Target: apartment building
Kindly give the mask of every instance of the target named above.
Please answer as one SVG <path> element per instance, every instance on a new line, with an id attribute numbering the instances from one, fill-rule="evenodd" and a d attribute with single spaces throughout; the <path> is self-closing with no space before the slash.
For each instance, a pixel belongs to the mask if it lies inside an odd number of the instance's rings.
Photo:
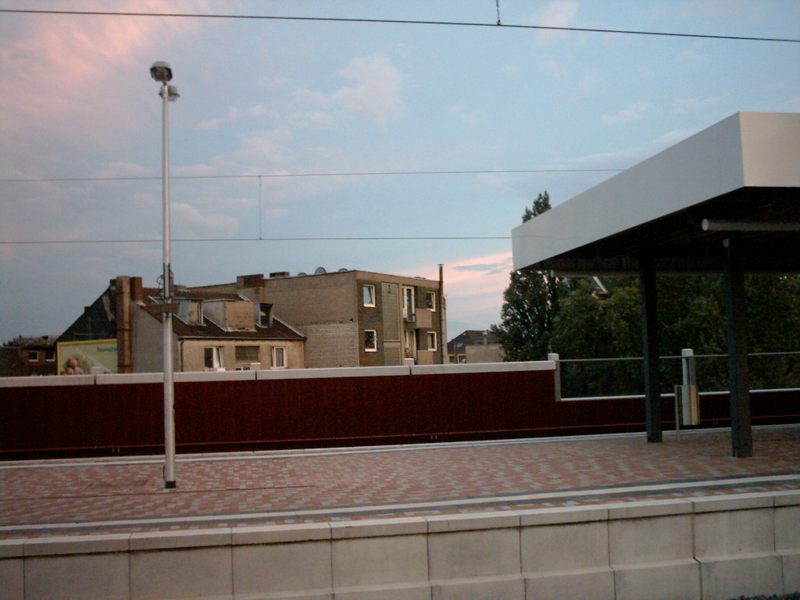
<path id="1" fill-rule="evenodd" d="M 255 302 L 239 294 L 219 291 L 207 292 L 176 286 L 174 294 L 173 343 L 175 371 L 244 370 L 255 368 L 304 368 L 304 335 L 273 314 L 273 308 L 269 303 Z M 60 374 L 87 373 L 96 367 L 106 372 L 160 372 L 163 368 L 163 321 L 164 307 L 160 289 L 143 287 L 141 277 L 121 276 L 111 280 L 109 286 L 57 340 Z"/>
<path id="2" fill-rule="evenodd" d="M 446 312 L 443 296 L 443 279 L 435 280 L 345 269 L 330 273 L 319 267 L 314 273 L 291 276 L 288 272 L 273 272 L 267 277 L 261 274 L 239 276 L 235 283 L 194 288 L 199 291 L 237 293 L 257 302 L 269 302 L 279 314 L 306 336 L 305 363 L 307 367 L 339 367 L 401 365 L 405 359 L 413 359 L 416 364 L 441 364 L 446 362 L 445 334 Z"/>

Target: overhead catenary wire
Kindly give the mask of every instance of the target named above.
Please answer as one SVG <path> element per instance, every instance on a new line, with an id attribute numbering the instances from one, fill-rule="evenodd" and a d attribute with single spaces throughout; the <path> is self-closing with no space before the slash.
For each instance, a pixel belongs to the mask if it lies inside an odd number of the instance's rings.
<path id="1" fill-rule="evenodd" d="M 5 9 L 0 9 L 0 13 L 13 14 L 44 15 L 128 17 L 157 18 L 178 18 L 244 20 L 283 21 L 366 24 L 484 28 L 504 29 L 535 30 L 592 33 L 720 40 L 758 42 L 800 43 L 800 38 L 788 38 L 757 36 L 747 36 L 625 29 L 579 27 L 526 24 L 507 24 L 484 22 L 429 20 L 342 17 L 296 16 L 223 13 L 193 13 L 171 12 L 79 10 L 51 9 Z"/>
<path id="2" fill-rule="evenodd" d="M 319 236 L 249 237 L 201 238 L 172 238 L 172 243 L 269 242 L 307 242 L 320 241 L 324 242 L 341 241 L 421 241 L 486 240 L 510 240 L 512 236 L 465 236 Z M 0 245 L 56 245 L 135 244 L 162 243 L 162 238 L 143 238 L 141 239 L 96 239 L 74 240 L 0 240 Z"/>
<path id="3" fill-rule="evenodd" d="M 171 175 L 170 179 L 175 180 L 253 179 L 257 180 L 276 178 L 301 178 L 393 176 L 457 175 L 525 174 L 548 173 L 616 173 L 625 170 L 620 168 L 538 168 L 534 169 L 524 169 L 488 170 L 484 169 L 468 170 L 433 170 L 322 172 L 278 173 L 245 174 L 197 175 Z M 139 181 L 161 181 L 161 175 L 121 175 L 118 176 L 56 177 L 0 178 L 0 183 L 49 183 L 86 182 Z"/>

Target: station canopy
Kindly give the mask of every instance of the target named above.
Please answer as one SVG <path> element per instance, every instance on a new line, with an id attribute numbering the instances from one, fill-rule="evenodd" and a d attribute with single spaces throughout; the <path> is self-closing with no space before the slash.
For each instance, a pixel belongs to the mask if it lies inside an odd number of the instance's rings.
<path id="1" fill-rule="evenodd" d="M 515 228 L 512 233 L 514 269 L 529 267 L 565 274 L 637 273 L 640 267 L 639 257 L 645 253 L 652 257 L 657 272 L 722 272 L 725 259 L 724 239 L 735 235 L 742 250 L 742 270 L 747 271 L 800 272 L 800 250 L 797 243 L 800 230 L 800 114 L 740 112 L 729 117 Z"/>

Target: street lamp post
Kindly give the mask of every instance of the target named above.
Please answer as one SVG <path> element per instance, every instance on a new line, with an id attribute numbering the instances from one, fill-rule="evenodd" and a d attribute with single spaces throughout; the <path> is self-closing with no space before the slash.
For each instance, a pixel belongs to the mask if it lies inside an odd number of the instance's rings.
<path id="1" fill-rule="evenodd" d="M 177 88 L 169 83 L 172 78 L 172 71 L 168 63 L 159 60 L 150 67 L 151 77 L 162 85 L 159 94 L 162 99 L 162 200 L 163 234 L 163 293 L 164 311 L 162 315 L 164 391 L 164 422 L 165 444 L 164 488 L 176 488 L 175 463 L 174 387 L 173 376 L 172 311 L 172 292 L 171 269 L 169 181 L 169 147 L 168 102 L 176 100 L 179 96 Z"/>

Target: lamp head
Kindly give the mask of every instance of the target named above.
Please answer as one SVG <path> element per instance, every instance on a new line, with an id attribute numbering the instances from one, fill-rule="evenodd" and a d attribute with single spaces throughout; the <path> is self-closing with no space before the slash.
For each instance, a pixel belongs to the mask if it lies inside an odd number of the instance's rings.
<path id="1" fill-rule="evenodd" d="M 178 99 L 180 95 L 175 85 L 171 84 L 167 86 L 167 99 L 169 102 L 173 102 Z M 158 95 L 163 98 L 164 90 L 164 86 L 162 85 L 161 89 L 159 89 Z"/>
<path id="2" fill-rule="evenodd" d="M 162 83 L 169 82 L 172 78 L 172 70 L 168 63 L 163 61 L 156 61 L 151 65 L 150 72 L 151 76 L 154 80 Z"/>

